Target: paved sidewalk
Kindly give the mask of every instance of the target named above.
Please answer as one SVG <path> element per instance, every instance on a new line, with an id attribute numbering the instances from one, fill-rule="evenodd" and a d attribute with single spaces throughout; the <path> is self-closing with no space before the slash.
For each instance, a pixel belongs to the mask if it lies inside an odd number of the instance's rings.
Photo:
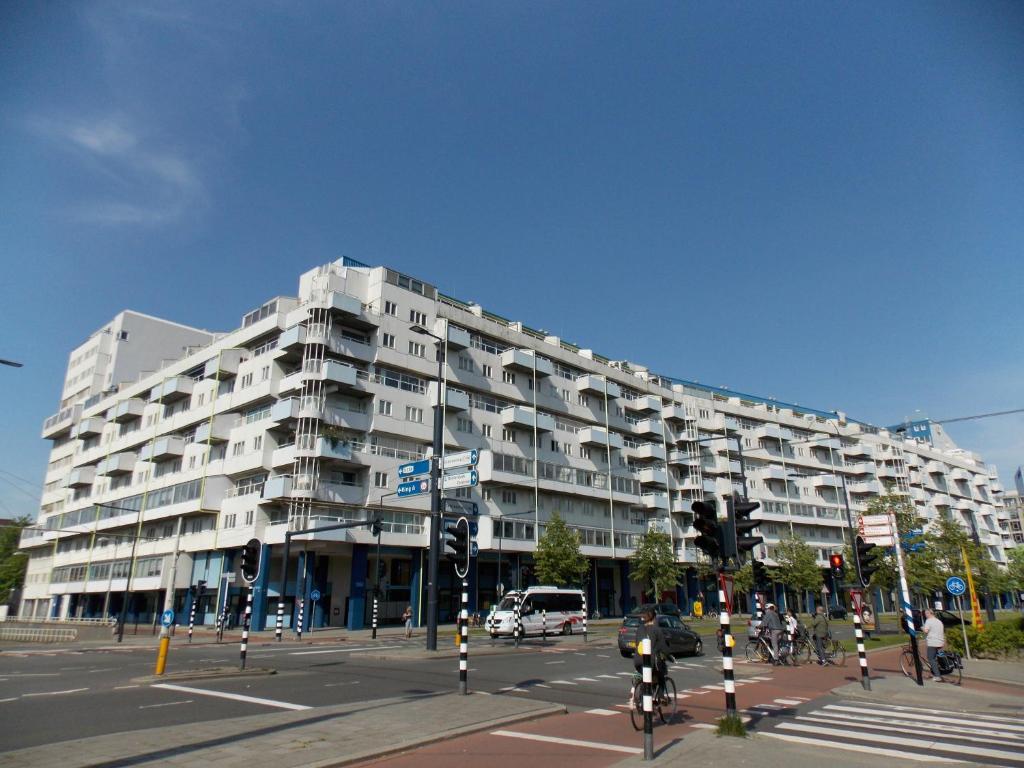
<path id="1" fill-rule="evenodd" d="M 1024 686 L 1024 661 L 1016 660 L 992 660 L 976 659 L 968 660 L 964 659 L 964 678 L 989 681 L 1020 686 Z"/>
<path id="2" fill-rule="evenodd" d="M 297 711 L 276 713 L 113 734 L 0 753 L 0 766 L 7 768 L 37 768 L 44 765 L 65 768 L 118 768 L 130 766 L 205 766 L 209 768 L 326 768 L 362 761 L 462 735 L 555 714 L 565 714 L 564 706 L 509 697 L 446 693 L 406 699 L 387 699 Z"/>
<path id="3" fill-rule="evenodd" d="M 1016 690 L 982 683 L 979 687 L 932 681 L 925 677 L 925 684 L 920 686 L 914 681 L 902 676 L 889 675 L 883 678 L 872 678 L 870 691 L 864 690 L 859 682 L 847 684 L 834 689 L 832 693 L 843 698 L 927 708 L 939 706 L 943 709 L 968 712 L 992 712 L 998 708 L 1000 714 L 1019 714 L 1024 721 L 1024 697 Z"/>

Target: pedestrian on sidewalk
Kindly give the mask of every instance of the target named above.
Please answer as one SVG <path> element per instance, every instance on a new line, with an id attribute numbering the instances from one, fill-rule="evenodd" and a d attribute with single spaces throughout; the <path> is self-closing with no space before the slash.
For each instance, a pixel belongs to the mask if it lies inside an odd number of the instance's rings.
<path id="1" fill-rule="evenodd" d="M 816 609 L 815 615 L 812 624 L 812 634 L 818 659 L 818 665 L 825 665 L 825 654 L 824 647 L 829 635 L 829 627 L 828 620 L 825 614 L 823 606 L 819 605 Z"/>
<path id="2" fill-rule="evenodd" d="M 405 639 L 410 639 L 412 632 L 412 623 L 413 613 L 411 605 L 408 604 L 402 615 L 402 619 L 405 627 Z"/>
<path id="3" fill-rule="evenodd" d="M 768 637 L 773 655 L 772 663 L 775 667 L 781 664 L 780 650 L 782 633 L 782 624 L 776 608 L 775 604 L 769 603 L 766 608 L 763 618 L 763 625 L 766 629 L 768 633 Z"/>
<path id="4" fill-rule="evenodd" d="M 931 679 L 938 682 L 943 682 L 938 666 L 937 657 L 938 652 L 944 648 L 945 642 L 943 624 L 935 616 L 934 611 L 928 608 L 925 612 L 926 620 L 923 626 L 923 630 L 926 636 L 927 657 L 931 673 Z"/>

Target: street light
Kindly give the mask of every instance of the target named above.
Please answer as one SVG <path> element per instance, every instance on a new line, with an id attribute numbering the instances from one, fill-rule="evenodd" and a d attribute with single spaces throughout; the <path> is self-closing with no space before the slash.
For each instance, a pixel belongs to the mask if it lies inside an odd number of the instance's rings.
<path id="1" fill-rule="evenodd" d="M 22 363 L 10 360 L 4 359 L 0 359 L 0 364 L 12 367 L 18 368 L 23 367 Z"/>
<path id="2" fill-rule="evenodd" d="M 444 382 L 443 377 L 443 368 L 446 356 L 443 344 L 445 340 L 419 325 L 412 325 L 410 329 L 415 333 L 428 336 L 434 339 L 438 349 L 437 393 L 435 398 L 431 468 L 431 492 L 428 561 L 427 620 L 426 650 L 437 650 L 437 628 L 440 514 L 441 500 L 440 477 L 440 464 L 443 447 L 443 407 L 442 402 Z"/>

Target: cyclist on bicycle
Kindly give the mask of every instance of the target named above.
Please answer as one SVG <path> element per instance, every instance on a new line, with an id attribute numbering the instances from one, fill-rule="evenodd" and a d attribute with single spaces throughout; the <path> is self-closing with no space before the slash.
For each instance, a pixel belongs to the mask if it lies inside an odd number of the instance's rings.
<path id="1" fill-rule="evenodd" d="M 634 667 L 638 672 L 642 671 L 641 641 L 646 638 L 651 639 L 651 654 L 653 682 L 659 692 L 663 691 L 663 680 L 667 675 L 667 659 L 671 659 L 667 642 L 661 629 L 657 624 L 656 615 L 653 610 L 647 609 L 641 614 L 642 622 L 637 628 L 634 658 Z"/>

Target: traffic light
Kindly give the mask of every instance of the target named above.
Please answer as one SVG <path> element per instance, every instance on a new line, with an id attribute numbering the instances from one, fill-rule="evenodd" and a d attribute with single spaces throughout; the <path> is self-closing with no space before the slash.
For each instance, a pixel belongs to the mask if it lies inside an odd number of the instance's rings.
<path id="1" fill-rule="evenodd" d="M 755 586 L 762 586 L 770 583 L 769 575 L 766 567 L 762 561 L 754 559 L 752 562 L 752 568 L 753 582 Z"/>
<path id="2" fill-rule="evenodd" d="M 837 578 L 843 577 L 844 563 L 844 558 L 842 554 L 838 553 L 834 553 L 830 555 L 829 559 L 832 575 Z"/>
<path id="3" fill-rule="evenodd" d="M 694 516 L 693 526 L 699 535 L 695 539 L 695 546 L 713 560 L 720 560 L 722 556 L 722 532 L 717 516 L 717 510 L 714 502 L 697 501 L 693 503 L 692 508 Z"/>
<path id="4" fill-rule="evenodd" d="M 207 582 L 204 580 L 198 580 L 195 588 L 196 600 L 200 599 L 204 596 L 206 589 Z"/>
<path id="5" fill-rule="evenodd" d="M 262 545 L 259 539 L 252 538 L 248 541 L 242 550 L 240 570 L 242 576 L 245 581 L 251 584 L 258 578 L 260 569 L 261 551 Z"/>
<path id="6" fill-rule="evenodd" d="M 750 552 L 758 545 L 764 542 L 763 537 L 753 535 L 754 530 L 760 526 L 762 521 L 751 519 L 752 513 L 760 508 L 760 503 L 747 501 L 735 502 L 730 501 L 729 507 L 730 519 L 730 526 L 735 537 L 735 548 L 733 555 L 739 560 L 744 559 L 745 553 Z"/>
<path id="7" fill-rule="evenodd" d="M 855 541 L 858 570 L 862 586 L 866 588 L 870 585 L 871 576 L 879 569 L 880 564 L 876 559 L 881 553 L 880 549 L 877 545 L 866 542 L 863 537 L 857 536 Z"/>
<path id="8" fill-rule="evenodd" d="M 377 537 L 381 534 L 382 528 L 381 524 L 379 520 L 374 520 L 371 524 L 370 532 L 373 537 Z"/>
<path id="9" fill-rule="evenodd" d="M 469 528 L 467 518 L 460 518 L 456 520 L 446 520 L 443 527 L 443 553 L 455 565 L 456 571 L 460 577 L 464 578 L 469 568 L 470 553 Z"/>

